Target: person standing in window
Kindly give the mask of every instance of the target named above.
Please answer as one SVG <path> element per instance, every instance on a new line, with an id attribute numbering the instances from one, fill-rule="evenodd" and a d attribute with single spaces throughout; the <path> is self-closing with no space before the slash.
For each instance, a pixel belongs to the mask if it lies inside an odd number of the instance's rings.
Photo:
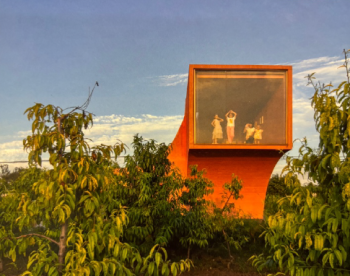
<path id="1" fill-rule="evenodd" d="M 233 141 L 234 136 L 235 122 L 237 114 L 237 113 L 231 110 L 224 116 L 226 116 L 227 124 L 226 130 L 227 134 L 227 139 L 229 144 L 231 144 Z"/>
<path id="2" fill-rule="evenodd" d="M 248 144 L 253 144 L 254 142 L 254 136 L 255 128 L 251 125 L 253 124 L 246 124 L 244 130 L 245 135 L 246 133 L 246 139 L 245 143 Z"/>
<path id="3" fill-rule="evenodd" d="M 260 142 L 262 139 L 262 134 L 263 130 L 261 129 L 260 125 L 257 125 L 257 127 L 254 133 L 254 143 L 256 144 L 260 144 Z"/>
<path id="4" fill-rule="evenodd" d="M 214 119 L 211 124 L 214 128 L 212 135 L 212 138 L 213 144 L 218 144 L 217 139 L 222 139 L 223 137 L 223 133 L 222 128 L 220 123 L 223 122 L 223 119 L 219 118 L 219 116 L 217 115 L 215 115 Z"/>

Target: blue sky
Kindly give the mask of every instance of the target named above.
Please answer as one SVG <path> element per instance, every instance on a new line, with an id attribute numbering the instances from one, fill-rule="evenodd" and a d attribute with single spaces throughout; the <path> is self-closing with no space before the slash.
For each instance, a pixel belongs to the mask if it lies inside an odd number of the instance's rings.
<path id="1" fill-rule="evenodd" d="M 139 133 L 147 138 L 154 138 L 160 142 L 170 143 L 175 135 L 183 117 L 188 68 L 189 64 L 286 64 L 294 66 L 294 138 L 307 136 L 316 148 L 318 136 L 314 130 L 313 115 L 308 99 L 313 91 L 305 85 L 304 74 L 316 71 L 322 82 L 341 82 L 345 72 L 336 68 L 342 64 L 342 50 L 350 48 L 350 37 L 348 33 L 350 1 L 249 0 L 211 1 L 202 0 L 134 1 L 90 1 L 86 0 L 60 1 L 10 1 L 0 0 L 0 161 L 26 160 L 26 153 L 22 151 L 21 142 L 28 132 L 30 125 L 23 113 L 26 108 L 37 102 L 67 107 L 84 103 L 90 87 L 97 81 L 101 84 L 95 92 L 88 110 L 97 115 L 95 127 L 88 133 L 95 142 L 113 143 L 118 138 L 127 143 L 131 141 L 133 134 Z"/>

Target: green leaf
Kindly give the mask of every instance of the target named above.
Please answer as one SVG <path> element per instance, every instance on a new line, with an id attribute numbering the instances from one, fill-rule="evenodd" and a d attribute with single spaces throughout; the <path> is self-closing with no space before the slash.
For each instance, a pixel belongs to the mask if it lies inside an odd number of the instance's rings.
<path id="1" fill-rule="evenodd" d="M 56 267 L 52 266 L 53 267 L 50 267 L 48 274 L 48 276 L 50 276 L 56 271 Z"/>
<path id="2" fill-rule="evenodd" d="M 155 262 L 157 266 L 158 267 L 159 267 L 162 257 L 160 253 L 158 252 L 156 252 L 155 255 Z"/>
<path id="3" fill-rule="evenodd" d="M 109 263 L 109 268 L 111 272 L 111 275 L 114 275 L 116 270 L 116 265 L 113 263 Z"/>
<path id="4" fill-rule="evenodd" d="M 161 248 L 162 252 L 163 250 L 164 256 L 164 261 L 167 261 L 168 256 L 167 253 L 166 249 L 162 247 Z"/>
<path id="5" fill-rule="evenodd" d="M 318 234 L 316 235 L 315 236 L 315 245 L 314 243 L 315 250 L 322 251 L 323 249 L 324 243 L 324 239 L 322 235 Z"/>
<path id="6" fill-rule="evenodd" d="M 347 257 L 347 253 L 343 246 L 341 245 L 340 244 L 339 248 L 342 254 L 342 258 L 344 262 L 346 261 Z"/>
<path id="7" fill-rule="evenodd" d="M 338 219 L 337 218 L 333 218 L 332 225 L 332 231 L 335 233 L 337 231 L 338 227 Z"/>
<path id="8" fill-rule="evenodd" d="M 87 247 L 89 256 L 92 261 L 94 258 L 94 249 L 93 244 L 88 244 Z"/>
<path id="9" fill-rule="evenodd" d="M 128 253 L 128 249 L 126 248 L 125 247 L 122 251 L 122 260 L 124 261 L 126 258 Z"/>
<path id="10" fill-rule="evenodd" d="M 163 263 L 161 272 L 163 276 L 164 274 L 165 276 L 167 269 L 168 271 L 168 264 L 167 263 Z"/>
<path id="11" fill-rule="evenodd" d="M 177 268 L 177 264 L 176 263 L 172 263 L 171 268 L 171 270 L 170 270 L 173 276 L 177 276 L 178 269 Z"/>
<path id="12" fill-rule="evenodd" d="M 292 267 L 294 264 L 294 255 L 291 253 L 289 253 L 289 258 L 288 262 L 290 267 Z"/>
<path id="13" fill-rule="evenodd" d="M 160 245 L 157 244 L 155 245 L 154 245 L 150 251 L 149 255 L 152 256 L 153 253 L 155 249 L 156 248 Z"/>
<path id="14" fill-rule="evenodd" d="M 319 211 L 317 206 L 312 206 L 311 211 L 311 218 L 313 223 L 317 223 L 316 222 L 318 214 L 318 210 Z"/>
<path id="15" fill-rule="evenodd" d="M 106 264 L 103 260 L 101 263 L 104 275 L 105 276 L 109 275 L 108 274 L 108 264 Z"/>
<path id="16" fill-rule="evenodd" d="M 312 198 L 309 190 L 307 190 L 307 194 L 306 201 L 309 208 L 313 207 L 312 206 Z"/>
<path id="17" fill-rule="evenodd" d="M 338 261 L 340 265 L 341 267 L 343 262 L 343 257 L 341 252 L 339 250 L 335 249 L 334 252 L 335 256 L 336 256 Z"/>
<path id="18" fill-rule="evenodd" d="M 322 265 L 325 266 L 328 261 L 329 257 L 331 253 L 329 252 L 328 252 L 323 256 L 322 261 Z"/>
<path id="19" fill-rule="evenodd" d="M 312 276 L 316 276 L 316 267 L 314 266 L 312 267 L 311 267 L 309 271 L 310 271 L 309 275 Z"/>
<path id="20" fill-rule="evenodd" d="M 321 206 L 318 211 L 318 219 L 321 220 L 322 218 L 322 213 L 325 208 L 329 206 L 326 204 L 325 204 Z"/>
<path id="21" fill-rule="evenodd" d="M 334 268 L 334 253 L 330 253 L 329 256 L 329 262 L 332 268 Z"/>
<path id="22" fill-rule="evenodd" d="M 114 247 L 113 254 L 113 256 L 117 258 L 119 254 L 120 247 L 119 243 L 116 243 Z"/>
<path id="23" fill-rule="evenodd" d="M 152 275 L 155 268 L 155 263 L 154 262 L 150 262 L 148 266 L 148 270 L 146 271 L 148 271 L 148 275 Z"/>

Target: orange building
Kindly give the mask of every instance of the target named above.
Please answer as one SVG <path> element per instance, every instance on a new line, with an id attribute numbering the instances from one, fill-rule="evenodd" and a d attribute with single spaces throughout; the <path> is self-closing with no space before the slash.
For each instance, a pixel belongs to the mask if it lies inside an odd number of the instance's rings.
<path id="1" fill-rule="evenodd" d="M 225 182 L 230 182 L 232 173 L 238 175 L 243 181 L 243 187 L 241 191 L 243 198 L 234 203 L 244 214 L 250 215 L 254 218 L 262 218 L 267 187 L 272 172 L 276 164 L 285 151 L 292 149 L 292 66 L 230 65 L 190 65 L 189 69 L 187 93 L 184 119 L 172 144 L 173 149 L 169 157 L 180 170 L 185 178 L 189 173 L 191 165 L 198 165 L 198 169 L 206 169 L 208 178 L 213 181 L 215 191 L 212 198 L 220 206 L 222 187 Z"/>

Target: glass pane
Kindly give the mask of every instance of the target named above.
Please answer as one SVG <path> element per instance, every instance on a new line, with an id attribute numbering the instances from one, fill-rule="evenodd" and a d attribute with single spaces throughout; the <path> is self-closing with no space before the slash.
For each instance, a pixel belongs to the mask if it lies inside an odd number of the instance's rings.
<path id="1" fill-rule="evenodd" d="M 194 144 L 252 144 L 279 145 L 286 144 L 286 75 L 285 71 L 217 71 L 195 70 L 195 93 Z"/>

